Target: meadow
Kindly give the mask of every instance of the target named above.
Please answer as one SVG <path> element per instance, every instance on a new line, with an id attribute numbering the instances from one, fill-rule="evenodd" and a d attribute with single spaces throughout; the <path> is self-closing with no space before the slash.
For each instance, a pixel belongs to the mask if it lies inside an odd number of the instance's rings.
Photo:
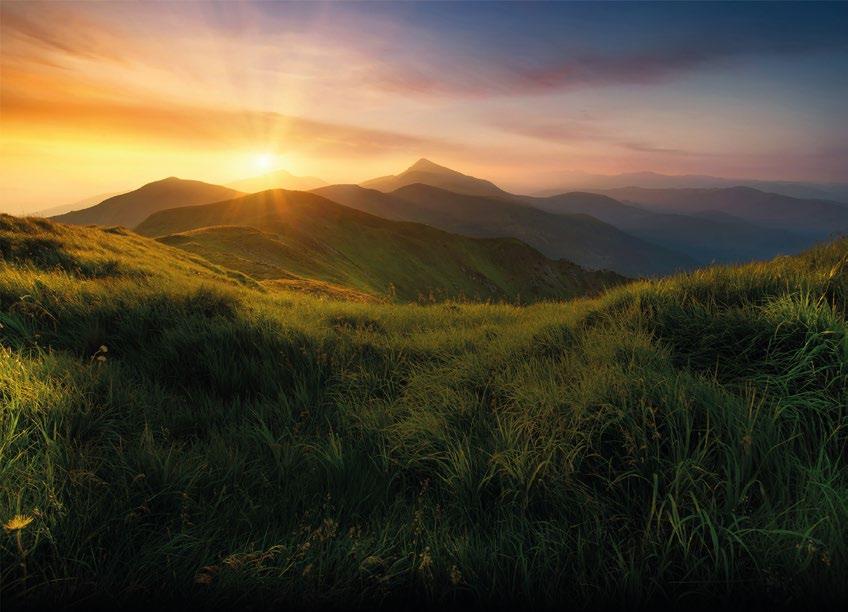
<path id="1" fill-rule="evenodd" d="M 4 216 L 0 218 L 0 492 L 2 592 L 6 604 L 134 605 L 185 601 L 213 606 L 361 607 L 413 602 L 420 606 L 521 604 L 638 607 L 665 601 L 689 605 L 838 605 L 848 601 L 848 240 L 837 240 L 797 256 L 741 266 L 713 267 L 660 280 L 632 282 L 591 298 L 517 305 L 447 301 L 433 304 L 336 300 L 270 287 L 189 253 L 121 229 L 83 228 Z"/>

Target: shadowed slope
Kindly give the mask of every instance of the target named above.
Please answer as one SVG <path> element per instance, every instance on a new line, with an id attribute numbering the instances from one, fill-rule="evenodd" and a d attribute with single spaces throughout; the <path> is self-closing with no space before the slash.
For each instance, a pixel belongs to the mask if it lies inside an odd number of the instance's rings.
<path id="1" fill-rule="evenodd" d="M 593 269 L 611 269 L 629 276 L 660 274 L 696 265 L 695 261 L 685 256 L 642 241 L 588 215 L 564 215 L 543 211 L 511 199 L 464 195 L 417 183 L 387 194 L 352 185 L 331 186 L 314 191 L 344 204 L 386 217 L 426 223 L 452 232 L 481 237 L 516 237 L 553 258 L 562 258 Z"/>

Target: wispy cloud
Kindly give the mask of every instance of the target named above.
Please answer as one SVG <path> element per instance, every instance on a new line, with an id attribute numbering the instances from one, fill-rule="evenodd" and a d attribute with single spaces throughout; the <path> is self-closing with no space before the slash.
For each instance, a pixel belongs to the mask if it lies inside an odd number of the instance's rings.
<path id="1" fill-rule="evenodd" d="M 623 139 L 621 130 L 591 119 L 566 119 L 559 121 L 541 121 L 525 117 L 495 117 L 489 124 L 507 133 L 555 144 L 598 143 L 634 152 L 647 153 L 669 156 L 705 156 L 709 154 L 672 147 L 668 147 L 633 139 Z"/>

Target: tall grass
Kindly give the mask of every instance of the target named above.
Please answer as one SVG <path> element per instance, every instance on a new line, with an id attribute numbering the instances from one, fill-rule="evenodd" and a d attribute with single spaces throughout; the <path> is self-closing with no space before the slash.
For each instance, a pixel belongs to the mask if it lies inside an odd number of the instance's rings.
<path id="1" fill-rule="evenodd" d="M 848 353 L 846 240 L 765 264 L 717 268 L 614 290 L 597 299 L 515 306 L 443 303 L 430 306 L 336 302 L 262 288 L 245 277 L 135 235 L 2 218 L 0 234 L 0 519 L 32 517 L 29 526 L 0 535 L 3 599 L 14 604 L 89 602 L 120 605 L 188 600 L 217 605 L 362 606 L 414 601 L 427 607 L 452 604 L 599 605 L 837 604 L 848 602 Z"/>

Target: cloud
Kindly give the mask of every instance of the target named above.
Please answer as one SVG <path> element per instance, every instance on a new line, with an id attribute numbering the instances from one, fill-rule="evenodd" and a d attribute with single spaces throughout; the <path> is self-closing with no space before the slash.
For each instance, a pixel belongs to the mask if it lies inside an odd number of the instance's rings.
<path id="1" fill-rule="evenodd" d="M 324 156 L 353 157 L 359 154 L 377 155 L 395 152 L 450 151 L 458 149 L 460 145 L 444 140 L 338 123 L 326 122 L 278 113 L 139 102 L 135 104 L 110 101 L 85 99 L 57 102 L 3 93 L 4 124 L 12 131 L 17 127 L 25 132 L 40 130 L 56 135 L 61 134 L 107 141 L 132 140 L 169 142 L 183 146 L 189 145 L 224 149 L 231 148 L 274 146 Z"/>
<path id="2" fill-rule="evenodd" d="M 506 118 L 500 117 L 489 122 L 493 126 L 508 133 L 551 143 L 564 144 L 579 142 L 601 143 L 634 152 L 658 154 L 666 156 L 705 156 L 710 154 L 696 152 L 677 148 L 665 147 L 641 141 L 631 140 L 622 140 L 620 131 L 601 124 L 593 120 L 577 120 L 569 119 L 553 122 L 542 122 L 525 118 Z"/>

